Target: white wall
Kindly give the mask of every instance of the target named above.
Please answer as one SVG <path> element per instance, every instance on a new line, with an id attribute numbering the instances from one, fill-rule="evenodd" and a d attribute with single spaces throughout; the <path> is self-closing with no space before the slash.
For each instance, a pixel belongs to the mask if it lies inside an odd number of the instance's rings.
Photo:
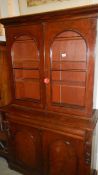
<path id="1" fill-rule="evenodd" d="M 18 0 L 0 0 L 0 6 L 1 16 L 3 17 L 7 17 L 20 15 L 19 8 Z"/>
<path id="2" fill-rule="evenodd" d="M 94 109 L 98 109 L 98 19 L 97 21 L 97 36 L 96 41 L 95 56 L 95 67 L 94 82 L 94 90 L 93 103 L 93 107 Z M 94 132 L 93 139 L 93 145 L 92 156 L 93 154 L 92 161 L 92 166 L 93 168 L 98 170 L 98 122 L 97 124 Z"/>
<path id="3" fill-rule="evenodd" d="M 60 1 L 46 4 L 41 4 L 43 5 L 37 6 L 27 7 L 27 3 L 26 0 L 19 0 L 20 13 L 21 15 L 26 14 L 45 12 L 48 11 L 62 9 L 74 7 L 86 5 L 98 3 L 98 0 L 71 0 L 67 1 L 69 0 L 64 1 Z"/>
<path id="4" fill-rule="evenodd" d="M 1 9 L 0 7 L 1 15 L 3 17 L 9 16 L 8 15 L 8 7 L 7 0 L 0 0 L 0 5 Z"/>
<path id="5" fill-rule="evenodd" d="M 7 17 L 16 16 L 20 15 L 19 6 L 18 0 L 0 0 L 0 15 L 2 18 Z M 0 40 L 3 41 L 5 41 L 5 35 L 1 36 L 0 35 Z"/>
<path id="6" fill-rule="evenodd" d="M 98 109 L 98 19 L 97 21 L 97 33 L 96 42 L 95 55 L 95 68 L 94 81 L 94 90 L 93 103 L 93 107 L 96 109 Z"/>

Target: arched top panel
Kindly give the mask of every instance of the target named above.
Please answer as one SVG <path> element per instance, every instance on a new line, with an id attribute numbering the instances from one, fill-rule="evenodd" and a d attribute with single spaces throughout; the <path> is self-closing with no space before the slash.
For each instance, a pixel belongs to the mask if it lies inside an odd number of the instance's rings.
<path id="1" fill-rule="evenodd" d="M 35 38 L 31 38 L 31 36 L 27 35 L 24 35 L 17 37 L 12 46 L 11 53 L 12 59 L 12 63 L 14 68 L 38 68 L 39 54 L 37 46 L 37 42 L 36 42 Z"/>
<path id="2" fill-rule="evenodd" d="M 51 47 L 51 57 L 52 61 L 79 61 L 83 62 L 86 61 L 87 49 L 86 42 L 82 36 L 78 33 L 75 31 L 65 31 L 61 33 L 56 36 L 53 41 Z"/>

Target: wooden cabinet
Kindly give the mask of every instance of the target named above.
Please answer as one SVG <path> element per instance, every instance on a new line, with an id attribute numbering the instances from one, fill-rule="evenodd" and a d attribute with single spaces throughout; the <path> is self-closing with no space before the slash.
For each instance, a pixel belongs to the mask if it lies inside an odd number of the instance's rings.
<path id="1" fill-rule="evenodd" d="M 22 173 L 40 175 L 42 174 L 47 175 L 89 175 L 91 172 L 91 150 L 93 131 L 96 125 L 96 110 L 93 109 L 93 94 L 94 78 L 95 56 L 97 29 L 98 5 L 92 5 L 94 6 L 89 6 L 78 8 L 45 13 L 11 18 L 0 19 L 0 23 L 4 24 L 7 43 L 7 65 L 6 74 L 11 76 L 6 78 L 10 88 L 6 89 L 6 94 L 11 94 L 7 96 L 10 102 L 9 106 L 2 107 L 1 110 L 7 117 L 10 126 L 9 147 L 10 158 L 9 163 L 10 167 L 20 170 Z"/>

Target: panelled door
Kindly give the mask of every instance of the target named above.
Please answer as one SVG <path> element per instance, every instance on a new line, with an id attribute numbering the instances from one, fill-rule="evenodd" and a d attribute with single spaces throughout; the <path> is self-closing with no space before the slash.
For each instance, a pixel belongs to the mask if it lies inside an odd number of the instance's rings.
<path id="1" fill-rule="evenodd" d="M 32 171 L 36 172 L 33 174 L 41 174 L 42 160 L 41 162 L 42 158 L 41 137 L 40 131 L 36 129 L 25 126 L 18 124 L 16 124 L 12 122 L 11 125 L 10 129 L 11 133 L 9 140 L 9 145 L 10 159 L 22 167 L 25 167 L 25 169 L 32 172 Z"/>
<path id="2" fill-rule="evenodd" d="M 83 146 L 81 141 L 79 140 L 75 140 L 69 137 L 58 134 L 57 134 L 50 132 L 44 132 L 43 135 L 43 146 L 44 154 L 43 152 L 44 162 L 44 175 L 83 175 L 85 174 L 83 164 L 83 158 L 82 160 L 83 154 Z"/>

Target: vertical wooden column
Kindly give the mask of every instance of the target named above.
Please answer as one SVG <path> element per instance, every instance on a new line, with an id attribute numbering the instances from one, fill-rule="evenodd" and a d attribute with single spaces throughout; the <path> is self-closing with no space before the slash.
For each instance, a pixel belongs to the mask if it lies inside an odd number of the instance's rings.
<path id="1" fill-rule="evenodd" d="M 0 107 L 7 105 L 11 102 L 11 93 L 10 89 L 9 74 L 9 68 L 7 62 L 8 61 L 7 58 L 6 43 L 2 41 L 1 43 L 0 41 Z"/>

